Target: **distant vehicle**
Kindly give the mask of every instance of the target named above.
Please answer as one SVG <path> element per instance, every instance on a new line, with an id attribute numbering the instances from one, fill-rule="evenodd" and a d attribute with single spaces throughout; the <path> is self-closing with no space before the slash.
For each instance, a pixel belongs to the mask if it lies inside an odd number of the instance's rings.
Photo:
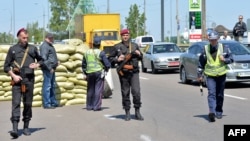
<path id="1" fill-rule="evenodd" d="M 233 55 L 234 61 L 232 64 L 228 64 L 228 70 L 226 78 L 226 82 L 237 82 L 250 81 L 250 51 L 242 44 L 236 41 L 232 40 L 231 41 L 227 40 L 229 41 L 218 41 L 224 45 L 228 46 L 231 51 Z M 197 69 L 198 65 L 199 57 L 205 45 L 209 44 L 209 42 L 207 41 L 200 41 L 202 42 L 197 42 L 193 44 L 189 47 L 185 53 L 180 56 L 180 79 L 182 83 L 189 83 L 192 81 L 196 81 L 198 76 L 197 75 Z M 204 85 L 206 85 L 206 81 L 204 81 Z M 204 75 L 204 79 L 206 79 L 205 77 Z"/>
<path id="2" fill-rule="evenodd" d="M 130 39 L 132 40 L 130 41 L 135 43 L 135 39 Z"/>
<path id="3" fill-rule="evenodd" d="M 155 43 L 155 40 L 153 36 L 149 35 L 144 35 L 146 36 L 139 36 L 135 38 L 135 43 L 137 43 L 140 48 L 145 48 L 146 46 L 147 45 L 151 43 Z"/>
<path id="4" fill-rule="evenodd" d="M 107 13 L 103 14 L 99 13 L 88 13 L 90 14 L 86 14 L 82 15 L 82 22 L 78 23 L 81 30 L 77 30 L 76 34 L 78 38 L 82 39 L 84 43 L 88 45 L 90 47 L 92 47 L 94 37 L 98 37 L 102 40 L 100 45 L 100 49 L 104 51 L 108 56 L 113 49 L 114 45 L 120 42 L 120 18 L 120 14 L 118 13 Z"/>
<path id="5" fill-rule="evenodd" d="M 152 43 L 148 45 L 145 49 L 143 53 L 142 66 L 141 65 L 142 72 L 147 72 L 147 69 L 151 69 L 153 74 L 157 73 L 160 70 L 179 70 L 179 58 L 182 53 L 183 53 L 179 47 L 174 43 L 168 42 L 158 42 L 156 43 Z"/>

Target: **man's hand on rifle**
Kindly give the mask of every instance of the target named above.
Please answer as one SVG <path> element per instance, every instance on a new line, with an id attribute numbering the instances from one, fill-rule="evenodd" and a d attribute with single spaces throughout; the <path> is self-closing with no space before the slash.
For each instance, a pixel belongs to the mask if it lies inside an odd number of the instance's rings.
<path id="1" fill-rule="evenodd" d="M 21 81 L 22 79 L 22 77 L 18 75 L 13 75 L 12 77 L 15 83 L 17 83 Z"/>
<path id="2" fill-rule="evenodd" d="M 125 55 L 121 54 L 118 58 L 118 60 L 117 58 L 118 62 L 120 62 L 124 60 L 125 59 Z"/>

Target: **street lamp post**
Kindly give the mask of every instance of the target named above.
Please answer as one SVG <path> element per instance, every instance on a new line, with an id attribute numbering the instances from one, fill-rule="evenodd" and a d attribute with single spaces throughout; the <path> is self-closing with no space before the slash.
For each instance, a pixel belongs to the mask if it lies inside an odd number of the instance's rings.
<path id="1" fill-rule="evenodd" d="M 8 37 L 11 35 L 12 31 L 12 12 L 11 11 L 6 9 L 1 9 L 4 11 L 9 11 L 10 15 L 10 28 L 8 33 Z M 9 41 L 10 43 L 11 45 L 11 43 L 14 44 L 14 40 L 13 42 L 14 39 L 14 34 L 12 35 L 13 37 L 12 36 L 13 39 L 11 39 L 11 36 Z"/>
<path id="2" fill-rule="evenodd" d="M 45 10 L 43 5 L 43 41 L 45 38 Z"/>
<path id="3" fill-rule="evenodd" d="M 178 0 L 176 0 L 176 15 L 177 29 L 177 45 L 180 45 L 180 37 L 179 33 L 180 27 L 179 15 L 178 11 L 179 13 L 178 8 Z"/>
<path id="4" fill-rule="evenodd" d="M 15 0 L 13 0 L 13 45 L 15 42 Z"/>
<path id="5" fill-rule="evenodd" d="M 107 0 L 107 13 L 111 12 L 110 11 L 110 8 L 109 5 L 110 7 L 109 2 L 110 4 L 109 0 Z"/>
<path id="6" fill-rule="evenodd" d="M 161 40 L 163 43 L 164 39 L 164 0 L 161 0 Z"/>
<path id="7" fill-rule="evenodd" d="M 144 0 L 144 14 L 145 18 L 144 25 L 144 36 L 146 33 L 146 0 Z"/>
<path id="8" fill-rule="evenodd" d="M 50 13 L 48 12 L 50 12 L 49 8 L 50 10 L 49 0 L 47 0 L 47 15 L 48 19 L 47 24 L 48 31 L 50 32 L 50 26 L 49 28 L 50 20 Z"/>
<path id="9" fill-rule="evenodd" d="M 43 41 L 45 38 L 45 9 L 43 5 L 42 4 L 43 8 Z M 38 3 L 33 3 L 36 5 L 38 5 Z"/>
<path id="10" fill-rule="evenodd" d="M 171 38 L 170 36 L 170 41 L 171 43 L 172 33 L 172 0 L 170 0 L 170 34 Z"/>

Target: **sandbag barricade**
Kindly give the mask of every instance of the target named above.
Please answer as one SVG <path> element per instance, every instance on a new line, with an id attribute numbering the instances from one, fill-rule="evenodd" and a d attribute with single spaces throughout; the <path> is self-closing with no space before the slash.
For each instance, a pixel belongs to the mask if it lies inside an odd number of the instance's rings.
<path id="1" fill-rule="evenodd" d="M 82 70 L 81 65 L 84 52 L 89 48 L 88 46 L 78 39 L 70 39 L 68 44 L 54 44 L 60 64 L 55 72 L 56 76 L 56 97 L 61 106 L 65 106 L 79 104 L 86 104 L 87 82 L 83 78 Z M 10 46 L 8 45 L 0 45 L 0 101 L 9 101 L 12 99 L 11 84 L 10 86 L 11 77 L 3 72 L 3 66 L 8 50 Z M 32 105 L 34 107 L 42 107 L 42 87 L 43 77 L 41 69 L 36 69 L 35 72 L 36 78 L 35 76 L 34 93 L 34 97 Z M 110 97 L 110 87 L 108 91 Z"/>

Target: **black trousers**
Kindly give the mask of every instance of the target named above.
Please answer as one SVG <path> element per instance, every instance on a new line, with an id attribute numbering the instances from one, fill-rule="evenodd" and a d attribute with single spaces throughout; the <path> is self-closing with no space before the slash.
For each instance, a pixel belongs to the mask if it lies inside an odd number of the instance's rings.
<path id="1" fill-rule="evenodd" d="M 131 91 L 133 98 L 133 99 L 134 108 L 140 108 L 141 106 L 141 98 L 140 87 L 139 74 L 138 72 L 134 73 L 130 72 L 129 73 L 125 73 L 124 76 L 121 76 L 119 75 L 121 89 L 122 97 L 122 103 L 123 107 L 125 110 L 129 110 L 131 108 L 130 93 Z"/>
<path id="2" fill-rule="evenodd" d="M 22 119 L 24 122 L 29 121 L 32 117 L 32 106 L 33 96 L 34 82 L 34 78 L 33 80 L 29 80 L 25 78 L 26 82 L 25 83 L 26 87 L 26 91 L 25 93 L 21 93 L 21 85 L 20 83 L 16 84 L 12 87 L 12 110 L 11 119 L 9 119 L 13 122 L 15 121 L 19 122 L 20 118 L 21 108 L 20 109 L 21 101 L 22 99 L 23 103 L 23 111 L 22 116 L 23 114 L 23 119 Z"/>

